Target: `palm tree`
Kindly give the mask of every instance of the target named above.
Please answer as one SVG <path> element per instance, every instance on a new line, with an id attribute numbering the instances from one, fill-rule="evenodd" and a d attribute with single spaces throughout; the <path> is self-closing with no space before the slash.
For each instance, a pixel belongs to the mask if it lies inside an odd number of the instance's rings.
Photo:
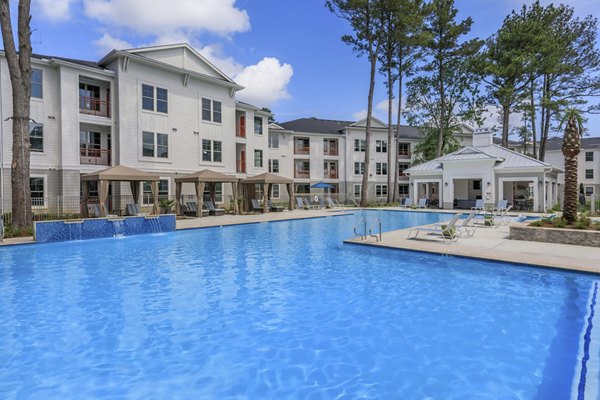
<path id="1" fill-rule="evenodd" d="M 565 174 L 565 179 L 563 209 L 563 218 L 567 223 L 571 224 L 577 219 L 578 203 L 578 156 L 580 152 L 581 144 L 581 137 L 583 133 L 583 119 L 580 110 L 573 108 L 567 110 L 561 122 L 561 127 L 566 120 L 567 125 L 564 131 L 562 150 L 564 156 Z"/>

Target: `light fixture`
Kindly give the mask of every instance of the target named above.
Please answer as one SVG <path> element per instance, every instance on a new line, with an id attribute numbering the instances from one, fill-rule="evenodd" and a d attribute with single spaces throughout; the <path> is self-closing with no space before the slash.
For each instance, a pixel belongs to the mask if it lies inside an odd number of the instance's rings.
<path id="1" fill-rule="evenodd" d="M 443 184 L 447 187 L 448 186 L 448 182 L 446 182 Z"/>
<path id="2" fill-rule="evenodd" d="M 486 183 L 488 187 L 491 186 L 491 182 L 489 181 L 486 182 Z"/>
<path id="3" fill-rule="evenodd" d="M 173 133 L 174 132 L 177 132 L 177 128 L 172 128 Z"/>

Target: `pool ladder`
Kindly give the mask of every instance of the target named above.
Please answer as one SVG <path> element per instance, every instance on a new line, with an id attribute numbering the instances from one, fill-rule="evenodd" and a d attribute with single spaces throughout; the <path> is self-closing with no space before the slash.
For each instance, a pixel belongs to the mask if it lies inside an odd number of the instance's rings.
<path id="1" fill-rule="evenodd" d="M 373 221 L 367 231 L 367 221 L 365 217 L 361 217 L 358 222 L 354 226 L 353 231 L 355 236 L 359 236 L 361 240 L 366 240 L 369 236 L 374 238 L 377 242 L 382 240 L 382 226 L 381 221 L 378 217 Z M 363 232 L 357 232 L 361 224 L 363 228 Z M 374 234 L 373 231 L 376 226 L 380 230 Z"/>

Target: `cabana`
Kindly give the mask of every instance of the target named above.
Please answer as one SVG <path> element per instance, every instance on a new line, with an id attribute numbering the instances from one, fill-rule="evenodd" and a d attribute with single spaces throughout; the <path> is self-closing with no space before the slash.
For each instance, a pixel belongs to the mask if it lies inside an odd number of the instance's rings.
<path id="1" fill-rule="evenodd" d="M 101 216 L 107 216 L 107 210 L 106 203 L 108 196 L 109 186 L 110 182 L 125 182 L 129 181 L 134 203 L 138 204 L 140 189 L 140 182 L 149 182 L 151 189 L 153 200 L 153 205 L 152 214 L 158 214 L 158 186 L 159 176 L 122 165 L 118 165 L 113 167 L 96 172 L 85 174 L 81 176 L 83 200 L 83 217 L 89 217 L 88 205 L 89 189 L 89 181 L 98 181 L 98 187 Z"/>
<path id="2" fill-rule="evenodd" d="M 209 185 L 212 201 L 214 202 L 215 192 L 215 183 L 231 183 L 232 187 L 233 202 L 234 214 L 238 214 L 238 206 L 237 195 L 238 189 L 237 184 L 239 180 L 237 177 L 205 169 L 191 174 L 176 178 L 175 177 L 176 189 L 176 214 L 181 216 L 182 210 L 181 202 L 182 188 L 182 183 L 194 183 L 197 197 L 197 206 L 196 217 L 202 217 L 203 201 L 203 196 L 206 184 Z"/>
<path id="3" fill-rule="evenodd" d="M 293 211 L 294 205 L 294 199 L 293 180 L 271 173 L 264 173 L 241 180 L 240 182 L 244 190 L 245 206 L 247 211 L 250 203 L 250 195 L 254 193 L 253 185 L 260 184 L 263 188 L 263 212 L 268 212 L 269 208 L 268 204 L 271 194 L 271 184 L 284 184 L 286 185 L 289 198 L 289 209 Z M 252 190 L 249 190 L 249 185 L 252 185 Z"/>

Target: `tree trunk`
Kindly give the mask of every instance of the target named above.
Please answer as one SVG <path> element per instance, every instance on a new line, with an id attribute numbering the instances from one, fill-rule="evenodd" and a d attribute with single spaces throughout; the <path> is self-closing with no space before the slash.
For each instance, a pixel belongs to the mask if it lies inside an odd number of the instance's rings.
<path id="1" fill-rule="evenodd" d="M 377 50 L 369 56 L 370 64 L 370 77 L 368 98 L 368 102 L 366 126 L 365 150 L 364 173 L 362 179 L 361 190 L 360 207 L 367 207 L 369 174 L 370 166 L 370 154 L 371 124 L 374 92 L 376 68 L 377 64 Z"/>
<path id="2" fill-rule="evenodd" d="M 533 153 L 534 158 L 538 158 L 537 145 L 537 141 L 536 124 L 535 120 L 536 116 L 535 97 L 534 99 L 535 89 L 535 80 L 531 78 L 530 99 L 530 114 L 532 131 Z"/>
<path id="3" fill-rule="evenodd" d="M 398 75 L 399 89 L 398 101 L 397 118 L 396 138 L 394 148 L 394 175 L 393 198 L 393 202 L 397 202 L 398 190 L 398 181 L 399 177 L 398 164 L 398 145 L 400 136 L 400 132 L 402 109 L 402 99 L 403 91 L 402 87 L 403 81 L 403 77 L 401 72 L 402 64 L 402 57 L 400 54 L 399 68 L 400 70 Z"/>
<path id="4" fill-rule="evenodd" d="M 445 93 L 444 76 L 445 72 L 443 66 L 442 58 L 440 55 L 439 62 L 439 74 L 438 78 L 439 80 L 440 106 L 440 116 L 439 126 L 438 141 L 436 151 L 436 157 L 441 157 L 443 153 L 445 138 L 445 104 Z M 441 34 L 440 39 L 441 41 Z"/>
<path id="5" fill-rule="evenodd" d="M 12 121 L 13 144 L 12 149 L 11 181 L 12 187 L 12 227 L 19 229 L 31 226 L 32 222 L 30 181 L 30 150 L 29 131 L 31 84 L 31 67 L 30 60 L 32 51 L 30 38 L 31 34 L 30 27 L 30 0 L 20 0 L 18 7 L 18 29 L 19 49 L 18 54 L 15 46 L 12 25 L 10 17 L 10 11 L 9 0 L 0 0 L 0 22 L 3 40 L 12 88 L 12 116 L 8 116 Z"/>
<path id="6" fill-rule="evenodd" d="M 387 75 L 388 79 L 388 136 L 387 159 L 388 164 L 387 185 L 388 189 L 387 194 L 387 203 L 390 204 L 393 199 L 393 190 L 392 186 L 393 182 L 393 178 L 392 174 L 394 174 L 396 169 L 392 162 L 392 152 L 394 147 L 392 119 L 393 89 L 392 74 L 391 65 L 388 65 Z"/>
<path id="7" fill-rule="evenodd" d="M 550 102 L 549 94 L 550 92 L 550 79 L 548 75 L 544 75 L 543 88 L 543 95 L 542 112 L 543 110 L 542 119 L 542 128 L 540 134 L 539 150 L 538 159 L 543 162 L 545 158 L 545 149 L 549 131 L 551 115 Z"/>
<path id="8" fill-rule="evenodd" d="M 509 125 L 510 111 L 510 105 L 508 105 L 504 104 L 503 106 L 502 104 L 502 146 L 506 148 L 508 148 Z"/>
<path id="9" fill-rule="evenodd" d="M 578 155 L 580 151 L 580 134 L 577 127 L 577 124 L 574 118 L 570 118 L 566 127 L 563 139 L 562 150 L 565 160 L 565 181 L 564 190 L 563 213 L 563 217 L 570 225 L 577 219 L 578 203 Z"/>

